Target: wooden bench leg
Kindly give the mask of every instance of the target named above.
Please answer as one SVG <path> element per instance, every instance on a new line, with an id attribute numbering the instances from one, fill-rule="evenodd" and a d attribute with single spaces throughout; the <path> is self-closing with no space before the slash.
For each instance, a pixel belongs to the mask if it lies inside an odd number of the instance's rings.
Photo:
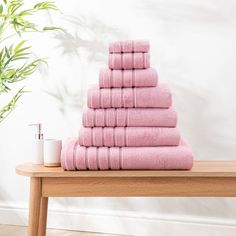
<path id="1" fill-rule="evenodd" d="M 47 219 L 48 205 L 48 197 L 42 197 L 41 200 L 40 214 L 39 221 L 38 236 L 45 236 L 46 234 Z"/>
<path id="2" fill-rule="evenodd" d="M 41 178 L 37 177 L 31 177 L 30 184 L 30 194 L 29 213 L 29 217 L 28 236 L 38 236 L 39 220 L 40 212 L 40 208 L 42 193 L 42 182 Z"/>

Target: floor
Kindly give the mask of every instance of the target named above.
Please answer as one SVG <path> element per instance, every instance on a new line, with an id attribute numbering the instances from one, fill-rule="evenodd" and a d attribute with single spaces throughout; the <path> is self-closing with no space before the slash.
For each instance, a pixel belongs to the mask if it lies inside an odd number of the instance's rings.
<path id="1" fill-rule="evenodd" d="M 0 236 L 27 236 L 27 227 L 22 226 L 4 225 L 0 225 Z M 114 236 L 116 235 L 94 233 L 84 232 L 80 232 L 70 231 L 58 230 L 51 229 L 47 230 L 47 236 Z"/>

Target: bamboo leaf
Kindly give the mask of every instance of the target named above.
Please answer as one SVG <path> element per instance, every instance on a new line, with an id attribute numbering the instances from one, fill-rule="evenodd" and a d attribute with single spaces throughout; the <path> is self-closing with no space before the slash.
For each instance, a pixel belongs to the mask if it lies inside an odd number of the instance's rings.
<path id="1" fill-rule="evenodd" d="M 9 47 L 7 42 L 5 46 L 2 42 L 13 36 L 8 34 L 8 29 L 13 30 L 21 37 L 25 32 L 37 31 L 41 31 L 35 23 L 31 22 L 30 18 L 31 14 L 32 16 L 39 11 L 44 10 L 58 10 L 57 6 L 53 2 L 49 1 L 44 1 L 36 4 L 32 7 L 27 9 L 22 9 L 24 4 L 24 0 L 3 0 L 0 4 L 0 31 L 1 45 L 3 45 L 0 49 L 0 94 L 7 93 L 11 92 L 11 88 L 10 84 L 23 80 L 31 76 L 37 69 L 40 63 L 48 64 L 43 58 L 38 58 L 32 61 L 28 62 L 32 54 L 30 50 L 31 46 L 25 44 L 26 40 L 20 40 L 17 44 L 9 45 Z M 12 111 L 16 105 L 19 99 L 25 91 L 21 88 L 6 105 L 0 108 L 0 122 L 8 116 Z M 63 30 L 61 27 L 47 26 L 42 29 L 42 31 L 57 30 Z"/>
<path id="2" fill-rule="evenodd" d="M 45 10 L 50 9 L 55 10 L 59 10 L 58 7 L 53 3 L 55 2 L 45 1 L 43 2 L 42 2 L 35 4 L 33 8 L 37 10 Z"/>
<path id="3" fill-rule="evenodd" d="M 4 5 L 0 4 L 0 15 L 3 11 L 3 6 Z"/>
<path id="4" fill-rule="evenodd" d="M 5 53 L 8 59 L 9 57 L 10 59 L 10 56 L 9 51 L 7 47 L 5 47 Z"/>
<path id="5" fill-rule="evenodd" d="M 16 50 L 18 51 L 14 53 L 17 54 L 18 54 L 22 52 L 26 51 L 32 47 L 30 46 L 26 47 Z M 30 53 L 29 51 L 28 54 Z"/>
<path id="6" fill-rule="evenodd" d="M 27 40 L 24 40 L 20 41 L 16 46 L 15 45 L 14 52 L 16 52 L 23 46 L 26 41 Z"/>
<path id="7" fill-rule="evenodd" d="M 33 9 L 29 9 L 21 11 L 18 15 L 21 16 L 26 16 L 33 15 Z"/>
<path id="8" fill-rule="evenodd" d="M 16 4 L 13 8 L 12 6 L 11 12 L 12 14 L 16 12 L 22 5 L 23 7 L 23 3 L 18 3 L 20 4 Z"/>
<path id="9" fill-rule="evenodd" d="M 7 104 L 1 108 L 0 109 L 0 122 L 1 122 L 13 111 L 16 106 L 16 104 L 19 99 L 26 91 L 24 91 L 24 87 L 19 90 L 18 91 L 13 97 L 8 104 Z"/>

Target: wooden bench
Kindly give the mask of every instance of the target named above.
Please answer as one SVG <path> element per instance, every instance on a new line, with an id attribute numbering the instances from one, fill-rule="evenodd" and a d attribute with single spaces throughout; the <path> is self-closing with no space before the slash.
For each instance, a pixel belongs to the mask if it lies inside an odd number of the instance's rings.
<path id="1" fill-rule="evenodd" d="M 195 161 L 192 170 L 188 171 L 179 171 L 175 170 L 169 171 L 82 171 L 64 171 L 59 167 L 50 168 L 39 165 L 26 164 L 18 166 L 16 169 L 17 174 L 30 177 L 30 192 L 29 215 L 29 221 L 28 236 L 44 236 L 46 232 L 48 201 L 48 197 L 68 197 L 105 196 L 109 197 L 116 196 L 138 196 L 142 197 L 147 196 L 175 196 L 214 197 L 236 197 L 236 161 Z"/>

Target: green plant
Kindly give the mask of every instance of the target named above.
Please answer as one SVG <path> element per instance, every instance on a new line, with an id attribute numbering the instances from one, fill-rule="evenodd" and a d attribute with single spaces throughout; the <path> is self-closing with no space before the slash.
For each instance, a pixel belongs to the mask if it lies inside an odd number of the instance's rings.
<path id="1" fill-rule="evenodd" d="M 11 86 L 11 84 L 24 80 L 34 73 L 40 63 L 47 63 L 43 58 L 30 59 L 32 58 L 31 46 L 22 39 L 23 34 L 30 32 L 41 32 L 51 30 L 56 30 L 61 29 L 60 27 L 46 26 L 41 29 L 39 29 L 38 25 L 32 22 L 32 17 L 40 11 L 47 10 L 58 10 L 57 6 L 52 2 L 45 1 L 36 4 L 31 8 L 25 9 L 23 0 L 0 0 L 0 71 L 0 97 L 7 93 L 11 92 L 13 93 L 13 96 L 7 104 L 0 108 L 0 123 L 10 114 L 10 112 L 14 109 L 19 98 L 26 92 L 22 87 L 16 92 L 12 92 Z M 12 37 L 16 37 L 17 43 L 11 44 L 7 43 Z"/>

